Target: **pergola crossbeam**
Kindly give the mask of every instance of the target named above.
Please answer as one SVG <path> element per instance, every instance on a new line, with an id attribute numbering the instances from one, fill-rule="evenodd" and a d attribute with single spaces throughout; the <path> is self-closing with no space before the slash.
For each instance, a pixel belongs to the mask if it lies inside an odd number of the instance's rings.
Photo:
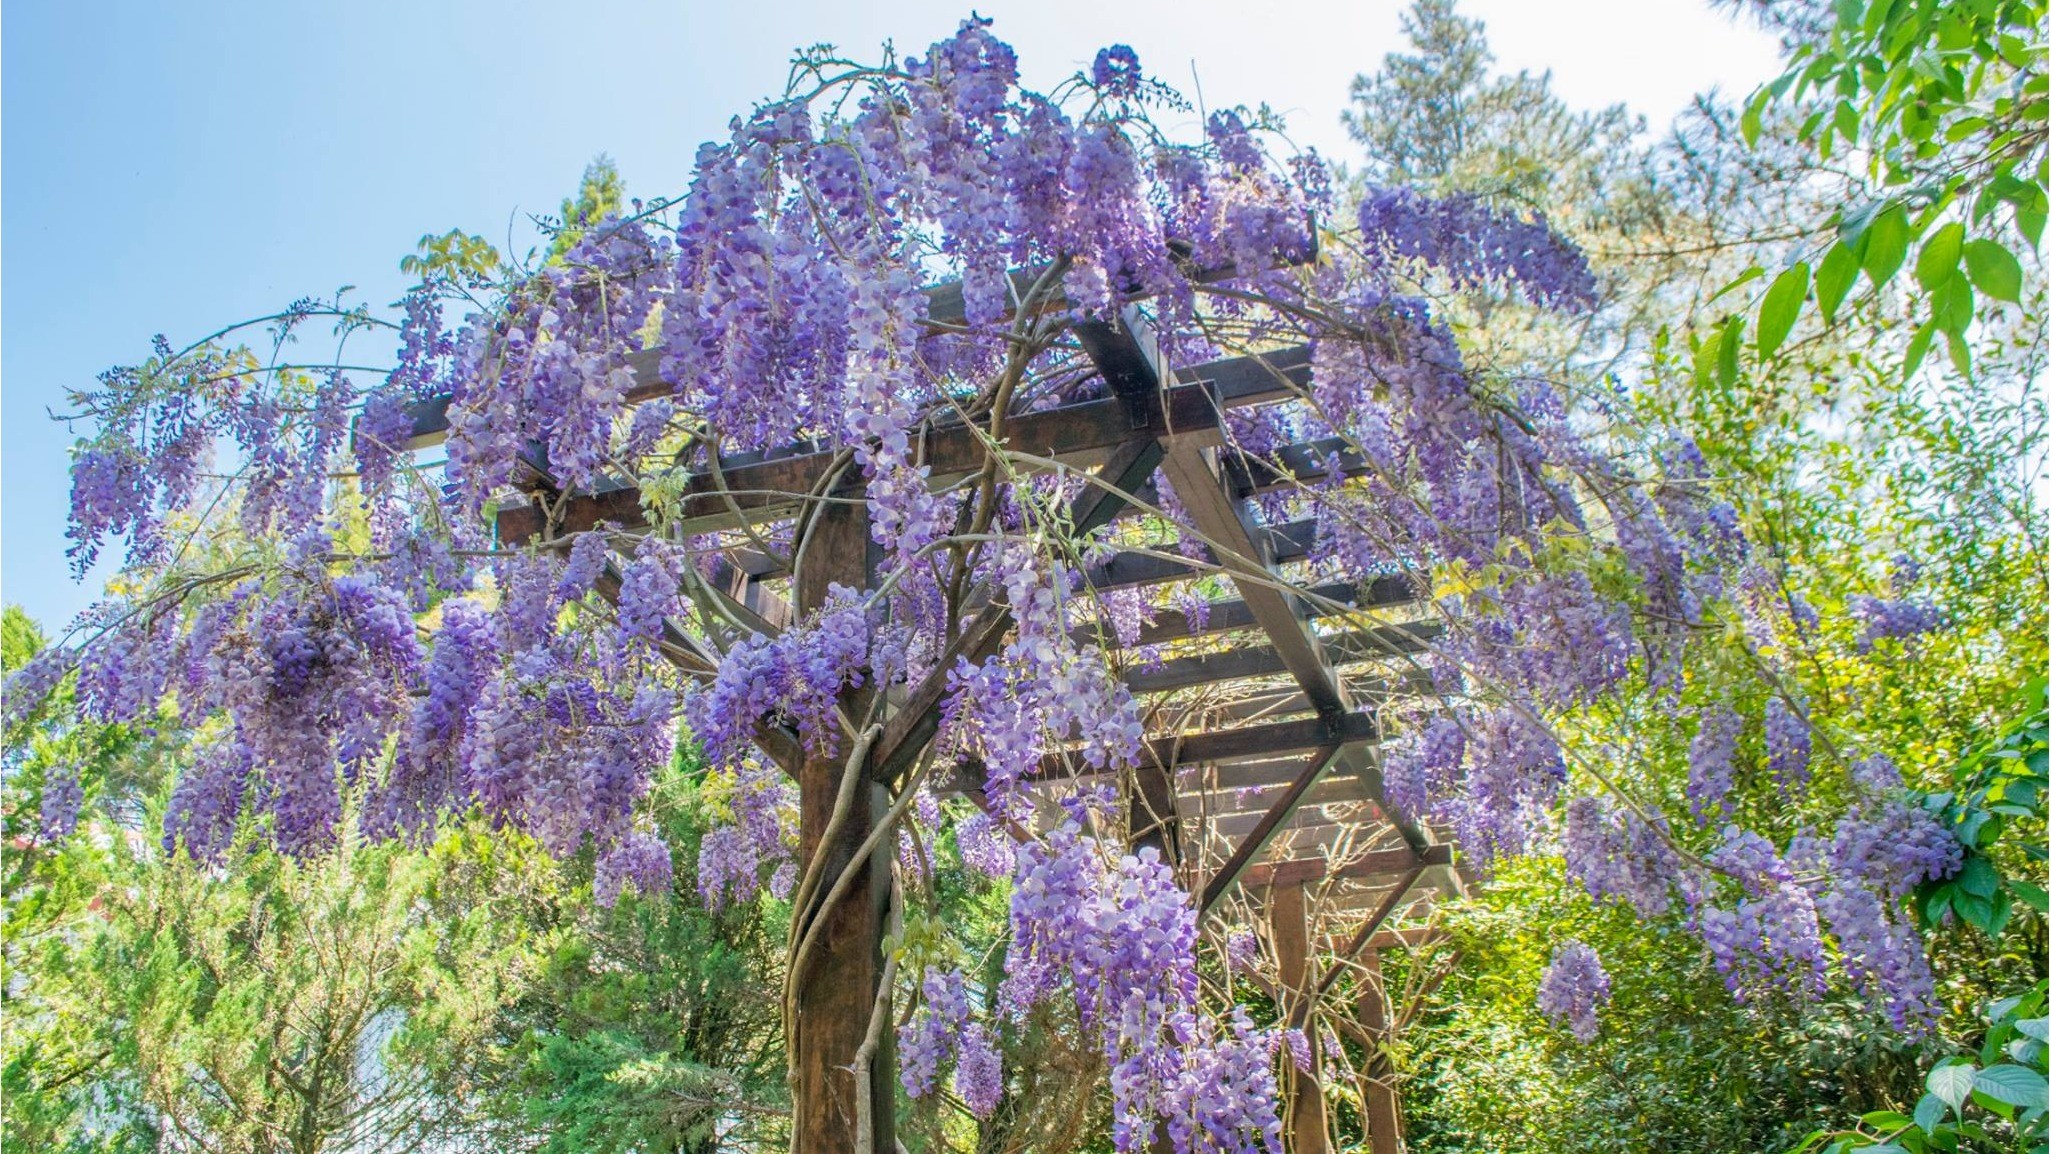
<path id="1" fill-rule="evenodd" d="M 1096 468 L 1104 455 L 1145 432 L 1172 433 L 1216 443 L 1223 414 L 1229 409 L 1270 403 L 1290 396 L 1307 370 L 1307 354 L 1287 350 L 1237 357 L 1196 367 L 1140 403 L 1119 395 L 1008 416 L 1004 444 L 1017 452 L 1082 468 Z M 687 536 L 791 517 L 840 455 L 836 451 L 796 442 L 775 452 L 720 456 L 717 470 L 702 466 L 665 506 L 666 524 Z M 498 514 L 501 541 L 516 545 L 541 534 L 584 531 L 606 522 L 631 530 L 647 524 L 640 489 L 620 480 L 558 502 L 553 524 L 538 504 L 511 507 Z M 914 439 L 935 484 L 951 483 L 980 470 L 990 447 L 983 430 L 956 423 L 930 426 Z"/>
<path id="2" fill-rule="evenodd" d="M 1331 879 L 1363 879 L 1400 875 L 1413 869 L 1452 864 L 1450 846 L 1433 845 L 1421 854 L 1405 848 L 1373 852 L 1336 864 L 1320 858 L 1264 863 L 1249 870 L 1243 883 L 1250 888 L 1289 884 L 1304 884 Z"/>

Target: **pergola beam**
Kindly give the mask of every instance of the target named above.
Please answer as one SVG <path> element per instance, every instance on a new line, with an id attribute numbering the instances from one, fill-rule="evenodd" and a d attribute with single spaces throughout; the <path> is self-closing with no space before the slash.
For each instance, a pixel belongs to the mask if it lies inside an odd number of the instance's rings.
<path id="1" fill-rule="evenodd" d="M 1157 694 L 1225 681 L 1233 681 L 1293 673 L 1286 650 L 1279 646 L 1259 645 L 1164 660 L 1157 665 L 1135 668 L 1126 673 L 1125 684 L 1135 694 Z M 1436 622 L 1384 627 L 1330 637 L 1333 665 L 1358 664 L 1421 652 L 1440 630 Z M 1384 680 L 1379 695 L 1430 692 L 1432 686 L 1428 671 L 1407 668 Z"/>
<path id="2" fill-rule="evenodd" d="M 1333 743 L 1314 750 L 1304 762 L 1298 776 L 1240 841 L 1233 852 L 1205 884 L 1198 905 L 1200 918 L 1211 911 L 1236 884 L 1274 837 L 1291 818 L 1304 797 L 1324 774 L 1338 754 L 1341 746 Z"/>
<path id="3" fill-rule="evenodd" d="M 1163 468 L 1196 529 L 1214 547 L 1255 622 L 1268 634 L 1276 657 L 1320 714 L 1346 713 L 1354 707 L 1352 695 L 1326 655 L 1322 644 L 1309 627 L 1303 602 L 1277 578 L 1275 553 L 1255 533 L 1243 504 L 1232 496 L 1228 483 L 1208 457 L 1207 446 L 1193 439 L 1170 438 Z M 1333 750 L 1380 795 L 1380 769 L 1364 751 L 1342 747 Z M 1431 843 L 1430 835 L 1414 823 L 1397 819 L 1396 826 L 1415 849 Z M 1271 836 L 1277 823 L 1263 821 L 1253 832 Z"/>
<path id="4" fill-rule="evenodd" d="M 1335 864 L 1322 857 L 1260 864 L 1249 871 L 1244 883 L 1249 888 L 1311 883 L 1331 879 L 1360 879 L 1402 875 L 1410 871 L 1433 866 L 1450 865 L 1453 859 L 1450 846 L 1439 844 L 1418 853 L 1405 848 L 1372 852 Z"/>
<path id="5" fill-rule="evenodd" d="M 1286 399 L 1307 379 L 1308 355 L 1297 348 L 1206 363 L 1178 375 L 1178 382 L 1139 401 L 1118 395 L 1008 416 L 1004 443 L 1017 452 L 1094 469 L 1105 455 L 1144 432 L 1172 433 L 1216 444 L 1224 411 Z M 668 525 L 687 536 L 791 517 L 841 455 L 836 450 L 795 442 L 772 452 L 720 456 L 716 470 L 709 463 L 699 468 L 665 508 Z M 517 545 L 552 528 L 557 533 L 584 531 L 605 521 L 630 530 L 646 525 L 640 488 L 618 481 L 559 502 L 553 527 L 536 503 L 504 509 L 497 518 L 501 542 Z M 935 484 L 946 484 L 980 470 L 989 448 L 986 431 L 956 423 L 929 426 L 913 438 Z M 1130 494 L 1153 472 L 1151 464 L 1133 481 L 1117 487 Z"/>
<path id="6" fill-rule="evenodd" d="M 1245 601 L 1235 599 L 1212 602 L 1200 611 L 1172 608 L 1157 611 L 1152 621 L 1141 628 L 1132 645 L 1139 646 L 1155 645 L 1194 637 L 1238 631 L 1258 627 Z M 1418 601 L 1419 591 L 1415 577 L 1405 572 L 1376 577 L 1365 583 L 1331 582 L 1313 587 L 1305 601 L 1306 616 L 1313 617 L 1384 608 Z M 1076 639 L 1119 648 L 1117 636 L 1107 627 L 1084 625 L 1075 630 Z"/>

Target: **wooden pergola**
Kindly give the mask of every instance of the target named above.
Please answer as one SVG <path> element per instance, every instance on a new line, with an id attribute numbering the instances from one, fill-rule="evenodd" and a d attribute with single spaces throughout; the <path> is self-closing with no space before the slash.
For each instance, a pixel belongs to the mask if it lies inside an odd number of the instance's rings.
<path id="1" fill-rule="evenodd" d="M 1203 548 L 1195 558 L 1147 547 L 1112 551 L 1082 574 L 1090 591 L 1130 590 L 1201 580 L 1233 591 L 1201 613 L 1162 609 L 1136 640 L 1151 656 L 1119 650 L 1109 631 L 1087 626 L 1142 704 L 1149 731 L 1142 763 L 1119 774 L 1131 847 L 1155 847 L 1176 869 L 1206 919 L 1229 907 L 1265 920 L 1274 968 L 1244 976 L 1272 995 L 1287 1023 L 1302 1025 L 1350 972 L 1356 1006 L 1327 1015 L 1371 1052 L 1361 1090 L 1375 1154 L 1402 1149 L 1397 1103 L 1381 1043 L 1391 1026 L 1379 955 L 1420 941 L 1417 923 L 1435 895 L 1464 889 L 1450 846 L 1385 804 L 1378 753 L 1385 709 L 1396 697 L 1434 692 L 1414 656 L 1439 633 L 1416 576 L 1396 564 L 1364 583 L 1317 581 L 1303 574 L 1316 539 L 1312 520 L 1265 523 L 1252 498 L 1365 466 L 1339 442 L 1309 442 L 1258 455 L 1231 444 L 1225 414 L 1303 398 L 1312 367 L 1307 347 L 1276 347 L 1196 366 L 1168 367 L 1143 312 L 1129 306 L 1116 321 L 1071 321 L 1038 272 L 1014 274 L 1012 323 L 1054 325 L 1106 383 L 1101 398 L 1004 415 L 1000 434 L 937 416 L 918 432 L 917 453 L 938 487 L 979 472 L 996 446 L 1019 471 L 1070 470 L 1089 479 L 1068 511 L 1078 534 L 1155 506 L 1154 474 L 1165 474 Z M 818 499 L 859 493 L 860 474 L 832 449 L 798 441 L 776 450 L 694 462 L 690 481 L 664 499 L 664 534 L 715 541 L 707 586 L 725 620 L 771 634 L 825 603 L 829 585 L 870 588 L 877 558 L 864 502 Z M 798 1149 L 843 1150 L 852 1117 L 849 1063 L 868 1031 L 879 985 L 894 839 L 885 839 L 854 872 L 855 894 L 826 910 L 816 976 L 800 984 L 796 1041 Z M 826 848 L 832 873 L 853 859 L 935 737 L 949 667 L 999 652 L 1012 622 L 1008 608 L 988 589 L 973 592 L 937 674 L 887 691 L 882 734 L 869 753 L 869 782 Z M 499 509 L 496 533 L 507 547 L 605 526 L 624 533 L 650 532 L 639 489 L 626 480 L 598 491 L 563 491 L 538 457 L 528 463 L 527 503 Z M 826 837 L 844 763 L 806 754 L 790 732 L 766 722 L 757 729 L 761 748 L 798 783 L 803 861 Z M 1284 1073 L 1290 1149 L 1310 1154 L 1328 1149 L 1320 1074 Z M 663 651 L 687 677 L 708 676 L 726 639 L 670 624 Z M 928 326 L 951 330 L 964 324 L 962 290 L 952 282 L 927 290 Z M 630 403 L 668 394 L 656 348 L 633 355 Z M 766 530 L 809 537 L 802 572 L 792 573 L 755 544 Z M 416 405 L 413 448 L 434 444 L 449 428 L 449 397 Z M 1030 788 L 1056 791 L 1089 769 L 1061 753 L 1046 757 Z M 935 773 L 937 788 L 981 802 L 982 768 L 958 764 Z M 872 1070 L 869 1116 L 889 1122 L 893 1073 Z M 599 590 L 616 598 L 621 570 L 613 566 Z"/>

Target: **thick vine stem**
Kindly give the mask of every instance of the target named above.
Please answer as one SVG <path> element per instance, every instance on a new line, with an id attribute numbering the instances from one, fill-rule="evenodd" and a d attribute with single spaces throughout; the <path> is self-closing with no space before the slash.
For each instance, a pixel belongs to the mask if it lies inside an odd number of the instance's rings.
<path id="1" fill-rule="evenodd" d="M 915 778 L 908 782 L 892 806 L 876 824 L 840 873 L 806 925 L 804 935 L 791 957 L 787 979 L 790 988 L 794 989 L 809 958 L 820 925 L 825 915 L 846 895 L 863 865 L 881 844 L 883 838 L 893 831 L 915 799 L 922 778 Z"/>
<path id="2" fill-rule="evenodd" d="M 857 1051 L 854 1063 L 856 1124 L 856 1154 L 874 1154 L 873 1079 L 874 1059 L 890 1021 L 894 986 L 900 961 L 895 951 L 887 955 L 864 1039 Z M 893 878 L 889 919 L 891 937 L 901 937 L 903 896 L 897 880 Z"/>
<path id="3" fill-rule="evenodd" d="M 856 790 L 862 780 L 869 750 L 881 732 L 881 726 L 873 725 L 859 734 L 847 757 L 833 812 L 820 838 L 819 847 L 832 844 L 851 811 Z M 823 848 L 815 851 L 792 898 L 793 915 L 791 941 L 800 941 L 819 911 L 809 909 L 811 896 L 816 890 L 823 872 L 826 853 Z"/>
<path id="4" fill-rule="evenodd" d="M 793 892 L 789 960 L 787 964 L 782 999 L 782 1013 L 785 1027 L 788 1076 L 794 1085 L 797 1078 L 797 1032 L 800 1027 L 794 1001 L 810 945 L 815 938 L 816 925 L 831 903 L 812 903 L 812 895 L 817 892 L 829 852 L 852 809 L 856 791 L 864 780 L 868 752 L 881 731 L 881 725 L 872 725 L 862 731 L 849 751 L 833 810 L 797 888 Z"/>

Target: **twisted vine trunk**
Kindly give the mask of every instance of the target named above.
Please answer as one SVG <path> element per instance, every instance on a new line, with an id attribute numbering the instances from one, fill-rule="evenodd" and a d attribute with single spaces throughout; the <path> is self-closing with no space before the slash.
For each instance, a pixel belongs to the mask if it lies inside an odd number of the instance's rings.
<path id="1" fill-rule="evenodd" d="M 852 885 L 837 900 L 825 900 L 890 805 L 887 790 L 867 778 L 866 765 L 849 766 L 850 757 L 866 762 L 866 743 L 853 744 L 844 737 L 835 755 L 807 755 L 800 768 L 800 862 L 821 880 L 798 912 L 806 929 L 794 929 L 794 942 L 809 932 L 817 935 L 801 959 L 786 1006 L 793 1098 L 792 1149 L 795 1154 L 856 1154 L 858 1119 L 866 1114 L 873 1151 L 894 1151 L 894 1038 L 887 1028 L 864 1063 L 862 1051 L 885 972 L 882 945 L 887 923 L 892 866 L 889 839 L 883 839 L 855 869 Z M 869 521 L 862 502 L 826 503 L 809 527 L 795 578 L 799 614 L 810 613 L 825 602 L 830 584 L 859 589 L 868 585 Z M 844 703 L 848 714 L 862 716 L 867 694 L 855 690 Z M 843 782 L 852 769 L 857 778 L 843 800 Z"/>

